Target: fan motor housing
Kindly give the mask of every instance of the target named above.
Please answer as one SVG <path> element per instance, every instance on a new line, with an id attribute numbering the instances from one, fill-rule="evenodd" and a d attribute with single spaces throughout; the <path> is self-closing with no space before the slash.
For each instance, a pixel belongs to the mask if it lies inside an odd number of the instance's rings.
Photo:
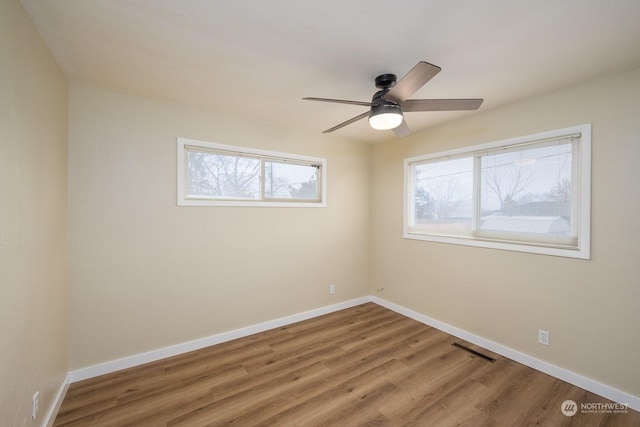
<path id="1" fill-rule="evenodd" d="M 396 84 L 397 78 L 398 77 L 394 74 L 382 74 L 375 78 L 375 86 L 381 89 L 388 89 L 392 87 Z"/>
<path id="2" fill-rule="evenodd" d="M 376 92 L 373 96 L 372 100 L 371 102 L 373 107 L 380 106 L 393 106 L 399 108 L 401 107 L 398 103 L 388 100 L 384 99 L 384 97 L 387 93 L 389 91 L 389 87 Z"/>

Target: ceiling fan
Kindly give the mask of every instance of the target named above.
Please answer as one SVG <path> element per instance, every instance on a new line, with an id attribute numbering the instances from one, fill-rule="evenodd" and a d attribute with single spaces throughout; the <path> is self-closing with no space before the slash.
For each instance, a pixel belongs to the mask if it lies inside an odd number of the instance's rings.
<path id="1" fill-rule="evenodd" d="M 375 78 L 375 84 L 380 90 L 374 94 L 371 102 L 354 101 L 346 100 L 310 97 L 302 98 L 306 100 L 347 104 L 370 107 L 370 110 L 324 131 L 323 133 L 332 132 L 368 116 L 371 127 L 380 130 L 393 130 L 396 136 L 401 137 L 407 135 L 411 132 L 403 116 L 403 112 L 446 111 L 477 110 L 484 100 L 480 98 L 474 99 L 407 99 L 438 73 L 442 68 L 424 61 L 420 61 L 398 82 L 395 74 L 383 74 Z"/>

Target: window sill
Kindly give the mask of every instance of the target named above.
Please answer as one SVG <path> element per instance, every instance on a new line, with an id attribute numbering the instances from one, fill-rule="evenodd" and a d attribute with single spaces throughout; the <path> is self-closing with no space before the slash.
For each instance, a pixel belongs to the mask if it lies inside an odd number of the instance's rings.
<path id="1" fill-rule="evenodd" d="M 588 247 L 583 247 L 578 249 L 571 247 L 547 246 L 530 243 L 517 243 L 505 242 L 481 239 L 470 237 L 458 237 L 418 233 L 409 231 L 404 233 L 404 238 L 409 239 L 467 246 L 529 253 L 580 259 L 590 259 L 590 251 Z"/>

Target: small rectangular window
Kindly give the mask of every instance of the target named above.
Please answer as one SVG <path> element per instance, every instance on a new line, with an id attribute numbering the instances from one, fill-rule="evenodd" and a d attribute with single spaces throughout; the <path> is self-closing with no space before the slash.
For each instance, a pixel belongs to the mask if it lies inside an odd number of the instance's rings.
<path id="1" fill-rule="evenodd" d="M 282 153 L 178 138 L 178 206 L 270 206 L 303 207 L 324 207 L 326 191 L 326 159 Z"/>
<path id="2" fill-rule="evenodd" d="M 405 160 L 405 193 L 406 197 L 405 238 L 443 242 L 588 259 L 590 255 L 590 125 L 576 127 L 458 150 Z"/>

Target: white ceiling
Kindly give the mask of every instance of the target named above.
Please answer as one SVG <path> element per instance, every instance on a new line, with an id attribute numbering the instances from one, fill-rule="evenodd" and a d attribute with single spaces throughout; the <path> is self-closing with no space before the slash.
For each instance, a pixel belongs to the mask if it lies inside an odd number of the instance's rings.
<path id="1" fill-rule="evenodd" d="M 416 93 L 412 98 L 485 98 L 481 111 L 593 79 L 600 75 L 640 67 L 640 0 L 323 0 L 21 0 L 68 78 L 103 85 L 132 93 L 217 110 L 259 121 L 317 133 L 366 111 L 365 107 L 304 101 L 300 98 L 309 96 L 369 101 L 376 89 L 372 80 L 381 73 L 396 73 L 399 78 L 421 59 L 440 66 L 443 71 Z M 371 130 L 365 119 L 325 136 L 372 142 L 393 138 L 393 132 Z M 474 112 L 406 113 L 406 122 L 415 131 Z"/>

